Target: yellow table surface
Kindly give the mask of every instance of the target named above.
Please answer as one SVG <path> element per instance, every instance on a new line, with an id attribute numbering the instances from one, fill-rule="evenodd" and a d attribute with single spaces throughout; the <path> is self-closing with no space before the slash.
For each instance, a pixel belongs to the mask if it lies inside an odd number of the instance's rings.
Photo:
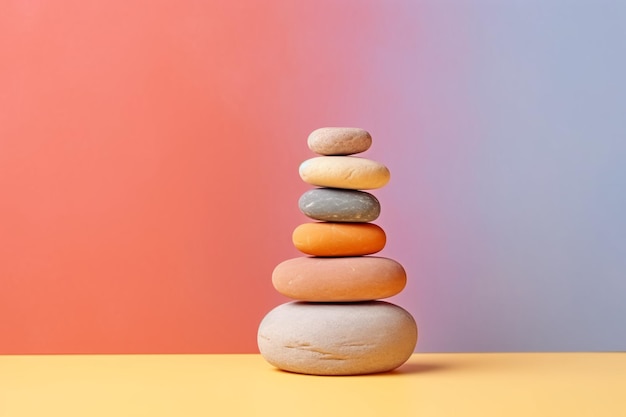
<path id="1" fill-rule="evenodd" d="M 626 416 L 626 353 L 483 353 L 477 354 L 416 354 L 404 365 L 394 372 L 368 376 L 334 377 L 307 376 L 278 371 L 265 362 L 259 355 L 76 355 L 42 356 L 0 356 L 0 417 L 33 416 L 260 416 L 503 416 Z"/>

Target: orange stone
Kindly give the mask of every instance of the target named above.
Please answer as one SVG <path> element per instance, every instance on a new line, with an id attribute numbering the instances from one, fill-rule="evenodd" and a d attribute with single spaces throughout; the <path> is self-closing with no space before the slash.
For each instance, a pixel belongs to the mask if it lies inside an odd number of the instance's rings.
<path id="1" fill-rule="evenodd" d="M 295 300 L 315 302 L 348 302 L 381 299 L 393 296 L 401 292 L 406 284 L 406 273 L 403 267 L 397 262 L 389 258 L 370 256 L 358 256 L 356 257 L 300 257 L 287 260 L 279 264 L 274 270 L 272 276 L 272 282 L 275 288 L 280 293 Z"/>
<path id="2" fill-rule="evenodd" d="M 383 249 L 386 243 L 386 235 L 382 228 L 372 223 L 344 223 L 322 222 L 300 224 L 293 232 L 292 239 L 296 248 L 305 254 L 324 257 L 357 256 L 373 254 Z"/>

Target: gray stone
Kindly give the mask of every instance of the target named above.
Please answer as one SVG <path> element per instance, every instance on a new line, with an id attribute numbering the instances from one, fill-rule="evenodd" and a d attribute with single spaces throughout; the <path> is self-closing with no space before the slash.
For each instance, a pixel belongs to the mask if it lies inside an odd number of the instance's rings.
<path id="1" fill-rule="evenodd" d="M 417 326 L 412 316 L 399 306 L 382 301 L 371 301 L 358 303 L 319 303 L 293 302 L 280 305 L 268 313 L 260 324 L 257 340 L 261 355 L 271 364 L 280 369 L 292 372 L 317 375 L 353 375 L 383 372 L 392 370 L 406 362 L 413 353 L 417 340 Z"/>
<path id="2" fill-rule="evenodd" d="M 318 188 L 305 192 L 300 198 L 298 204 L 301 211 L 307 216 L 315 220 L 335 222 L 371 222 L 378 218 L 380 211 L 380 202 L 371 194 L 363 191 L 328 188 Z"/>

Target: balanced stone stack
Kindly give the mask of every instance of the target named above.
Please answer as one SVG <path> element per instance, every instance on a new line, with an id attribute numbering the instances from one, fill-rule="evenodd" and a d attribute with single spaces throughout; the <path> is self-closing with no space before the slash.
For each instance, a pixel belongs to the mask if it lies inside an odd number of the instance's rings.
<path id="1" fill-rule="evenodd" d="M 269 363 L 283 370 L 299 373 L 319 375 L 353 375 L 390 371 L 406 362 L 414 350 L 417 340 L 417 326 L 412 316 L 399 306 L 380 300 L 397 294 L 405 288 L 406 272 L 397 261 L 372 255 L 383 249 L 386 243 L 386 235 L 382 228 L 372 222 L 380 215 L 380 204 L 376 197 L 365 191 L 383 187 L 390 179 L 389 169 L 380 163 L 354 155 L 368 150 L 372 141 L 369 132 L 356 128 L 323 128 L 313 131 L 308 139 L 308 148 L 320 155 L 302 163 L 298 171 L 303 181 L 317 187 L 304 193 L 299 200 L 299 209 L 314 221 L 297 226 L 292 236 L 295 247 L 308 256 L 283 261 L 274 270 L 271 281 L 278 292 L 297 301 L 280 305 L 266 315 L 260 325 L 257 339 L 260 352 Z"/>

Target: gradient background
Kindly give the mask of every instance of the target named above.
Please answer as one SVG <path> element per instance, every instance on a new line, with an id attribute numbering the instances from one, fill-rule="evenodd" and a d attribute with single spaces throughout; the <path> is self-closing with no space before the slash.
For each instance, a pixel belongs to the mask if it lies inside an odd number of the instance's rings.
<path id="1" fill-rule="evenodd" d="M 389 186 L 376 192 L 384 210 L 378 222 L 388 233 L 388 245 L 381 254 L 404 264 L 411 280 L 403 293 L 391 300 L 409 309 L 420 325 L 419 351 L 626 350 L 626 41 L 626 5 L 619 1 L 240 1 L 31 1 L 0 1 L 0 353 L 199 352 L 256 352 L 256 327 L 265 313 L 286 299 L 275 293 L 269 280 L 275 264 L 300 254 L 291 246 L 291 230 L 306 219 L 297 209 L 297 198 L 309 187 L 299 180 L 297 166 L 312 155 L 306 146 L 307 133 L 321 126 L 359 126 L 371 131 L 375 144 L 364 156 L 386 163 L 393 174 Z"/>

